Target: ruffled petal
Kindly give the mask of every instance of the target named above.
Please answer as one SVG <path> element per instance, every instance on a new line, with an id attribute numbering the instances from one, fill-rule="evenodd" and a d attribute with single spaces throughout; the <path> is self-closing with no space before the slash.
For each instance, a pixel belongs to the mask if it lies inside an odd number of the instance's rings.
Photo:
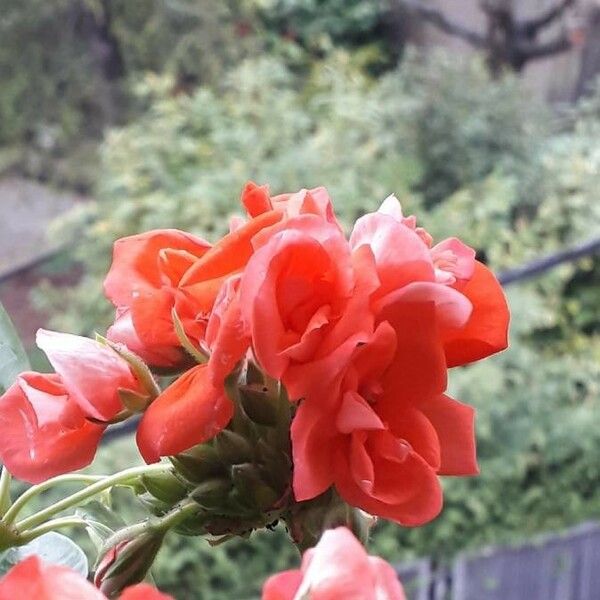
<path id="1" fill-rule="evenodd" d="M 410 303 L 399 302 L 386 306 L 378 316 L 390 324 L 396 332 L 397 339 L 395 356 L 383 377 L 382 384 L 386 392 L 384 400 L 399 407 L 407 403 L 416 403 L 444 392 L 447 384 L 447 372 L 443 348 L 440 342 L 435 316 L 435 305 L 431 303 Z"/>
<path id="2" fill-rule="evenodd" d="M 294 600 L 297 591 L 302 581 L 302 572 L 298 569 L 294 569 L 281 572 L 269 577 L 264 584 L 262 592 L 262 600 Z"/>
<path id="3" fill-rule="evenodd" d="M 118 391 L 122 388 L 136 391 L 140 390 L 140 385 L 132 373 L 126 361 L 110 348 L 88 338 L 40 329 L 37 333 L 36 340 L 38 347 L 44 351 L 55 370 L 60 376 L 71 397 L 75 400 L 86 415 L 104 421 L 110 420 L 123 408 Z"/>
<path id="4" fill-rule="evenodd" d="M 396 572 L 392 566 L 381 558 L 373 556 L 369 556 L 370 569 L 375 581 L 375 596 L 377 599 L 392 600 L 406 600 L 405 594 Z"/>
<path id="5" fill-rule="evenodd" d="M 479 474 L 479 470 L 477 464 L 474 425 L 475 411 L 473 407 L 459 402 L 446 395 L 441 395 L 421 405 L 421 410 L 435 428 L 440 447 L 440 463 L 438 474 L 443 475 L 467 476 Z"/>
<path id="6" fill-rule="evenodd" d="M 336 488 L 346 502 L 371 514 L 394 521 L 404 526 L 417 526 L 429 522 L 438 515 L 442 507 L 442 491 L 436 474 L 426 461 L 414 452 L 410 452 L 404 461 L 400 462 L 385 461 L 385 470 L 381 471 L 381 463 L 375 463 L 375 485 L 370 495 L 356 484 L 348 467 L 345 458 L 338 453 L 334 467 Z M 378 496 L 380 484 L 385 497 L 385 501 L 381 500 Z M 395 501 L 391 501 L 393 496 L 397 497 Z"/>
<path id="7" fill-rule="evenodd" d="M 116 306 L 129 306 L 135 297 L 140 293 L 159 288 L 165 283 L 160 266 L 159 253 L 165 249 L 179 250 L 184 251 L 196 257 L 202 256 L 210 248 L 210 244 L 204 240 L 185 232 L 174 229 L 166 229 L 152 231 L 119 239 L 115 242 L 113 250 L 113 261 L 104 282 L 104 291 L 106 296 Z"/>
<path id="8" fill-rule="evenodd" d="M 357 220 L 350 238 L 350 245 L 353 250 L 357 250 L 360 246 L 365 245 L 370 247 L 374 255 L 381 287 L 377 294 L 378 298 L 413 281 L 434 281 L 434 271 L 429 249 L 416 232 L 403 224 L 390 215 L 381 213 L 370 213 Z"/>
<path id="9" fill-rule="evenodd" d="M 239 278 L 230 278 L 223 286 L 216 301 L 208 323 L 206 334 L 206 342 L 211 351 L 209 362 L 211 380 L 214 386 L 220 385 L 234 368 L 238 361 L 243 357 L 250 345 L 250 336 L 242 318 L 238 292 Z"/>
<path id="10" fill-rule="evenodd" d="M 12 568 L 5 576 L 0 579 L 0 600 L 15 600 L 16 598 L 42 600 L 106 600 L 104 595 L 81 575 L 67 567 L 44 563 L 38 556 L 31 556 Z"/>
<path id="11" fill-rule="evenodd" d="M 163 391 L 144 413 L 137 432 L 137 444 L 144 460 L 149 463 L 156 462 L 163 456 L 174 455 L 212 438 L 220 432 L 229 422 L 233 414 L 233 406 L 223 387 L 215 387 L 210 380 L 210 373 L 207 365 L 198 365 L 185 373 Z"/>
<path id="12" fill-rule="evenodd" d="M 481 263 L 476 261 L 473 277 L 464 284 L 458 284 L 457 288 L 471 303 L 474 309 L 466 325 L 460 328 L 447 329 L 443 331 L 443 338 L 446 357 L 448 367 L 463 365 L 486 357 L 505 349 L 508 344 L 508 326 L 510 317 L 507 302 L 501 287 L 493 273 Z"/>
<path id="13" fill-rule="evenodd" d="M 316 402 L 306 401 L 301 403 L 292 421 L 291 434 L 294 470 L 293 475 L 293 485 L 295 500 L 301 501 L 313 498 L 325 491 L 333 482 L 332 450 L 335 433 L 330 422 L 333 417 L 324 413 L 322 407 Z"/>
<path id="14" fill-rule="evenodd" d="M 172 596 L 161 592 L 149 584 L 142 583 L 126 588 L 119 597 L 119 600 L 175 600 Z"/>

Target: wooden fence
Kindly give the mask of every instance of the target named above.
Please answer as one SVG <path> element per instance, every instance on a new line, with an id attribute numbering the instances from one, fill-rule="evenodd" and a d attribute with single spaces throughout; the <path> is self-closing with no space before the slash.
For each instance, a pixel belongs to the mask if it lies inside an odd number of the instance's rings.
<path id="1" fill-rule="evenodd" d="M 543 536 L 525 544 L 513 547 L 490 547 L 474 553 L 460 554 L 451 565 L 436 567 L 428 558 L 397 566 L 397 572 L 404 585 L 408 600 L 600 600 L 600 523 L 585 523 L 563 533 Z"/>

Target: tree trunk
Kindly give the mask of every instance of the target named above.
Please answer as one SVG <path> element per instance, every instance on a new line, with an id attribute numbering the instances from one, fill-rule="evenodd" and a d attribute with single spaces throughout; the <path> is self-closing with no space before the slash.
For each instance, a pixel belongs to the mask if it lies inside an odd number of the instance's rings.
<path id="1" fill-rule="evenodd" d="M 574 100 L 578 99 L 588 91 L 593 79 L 600 75 L 600 7 L 595 7 L 591 9 L 587 24 L 586 39 L 582 52 L 581 65 L 578 80 L 574 92 Z"/>

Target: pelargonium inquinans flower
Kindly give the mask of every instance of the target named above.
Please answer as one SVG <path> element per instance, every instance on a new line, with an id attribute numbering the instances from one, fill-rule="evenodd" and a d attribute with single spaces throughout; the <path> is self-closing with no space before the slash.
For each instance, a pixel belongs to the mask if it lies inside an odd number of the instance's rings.
<path id="1" fill-rule="evenodd" d="M 58 374 L 21 373 L 16 381 L 0 399 L 0 460 L 14 476 L 31 483 L 38 483 L 57 475 L 80 469 L 91 463 L 105 427 L 89 422 Z"/>
<path id="2" fill-rule="evenodd" d="M 222 285 L 229 278 L 242 272 L 258 247 L 265 244 L 275 233 L 288 228 L 288 220 L 301 215 L 312 214 L 338 227 L 329 196 L 324 188 L 317 188 L 313 190 L 302 190 L 294 194 L 286 194 L 270 198 L 267 186 L 258 186 L 250 181 L 242 191 L 241 200 L 250 218 L 247 222 L 241 219 L 236 220 L 230 233 L 220 240 L 185 273 L 180 282 L 180 288 L 191 303 L 209 313 L 213 307 Z"/>
<path id="3" fill-rule="evenodd" d="M 260 232 L 272 226 L 281 220 L 282 215 L 275 211 L 268 211 L 238 226 L 222 238 L 184 274 L 180 282 L 180 290 L 199 308 L 208 314 L 212 310 L 214 302 L 222 285 L 228 278 L 241 272 L 254 252 L 253 239 Z"/>
<path id="4" fill-rule="evenodd" d="M 61 376 L 62 381 L 70 396 L 79 406 L 86 417 L 91 417 L 100 421 L 109 421 L 124 408 L 119 395 L 119 390 L 129 390 L 135 392 L 143 392 L 141 385 L 133 374 L 127 362 L 110 348 L 88 338 L 40 329 L 37 333 L 36 340 L 38 347 L 44 351 L 54 369 Z"/>
<path id="5" fill-rule="evenodd" d="M 333 485 L 347 502 L 368 512 L 411 526 L 425 523 L 437 515 L 442 505 L 442 495 L 437 475 L 468 475 L 477 473 L 473 427 L 473 409 L 444 395 L 446 380 L 445 357 L 437 336 L 434 306 L 399 302 L 386 308 L 380 316 L 381 321 L 371 337 L 353 336 L 328 356 L 303 369 L 303 377 L 312 391 L 300 405 L 293 421 L 291 430 L 294 462 L 294 492 L 297 500 L 308 500 Z"/>
<path id="6" fill-rule="evenodd" d="M 317 545 L 303 554 L 301 569 L 282 572 L 271 577 L 264 583 L 262 600 L 339 600 L 405 600 L 403 589 L 392 566 L 380 558 L 368 555 L 363 547 L 347 528 L 341 527 L 325 531 Z"/>
<path id="7" fill-rule="evenodd" d="M 331 200 L 327 191 L 323 186 L 309 190 L 303 189 L 297 192 L 270 196 L 269 189 L 266 185 L 261 186 L 249 181 L 243 189 L 241 201 L 251 218 L 272 210 L 282 213 L 287 218 L 292 218 L 304 214 L 313 214 L 321 217 L 328 222 L 338 225 Z"/>
<path id="8" fill-rule="evenodd" d="M 107 600 L 104 595 L 81 575 L 67 567 L 44 563 L 36 556 L 32 556 L 12 567 L 0 580 L 0 600 L 13 600 L 17 598 L 41 600 Z M 146 584 L 140 584 L 127 588 L 120 597 L 121 600 L 173 600 L 171 597 Z"/>
<path id="9" fill-rule="evenodd" d="M 222 384 L 217 387 L 212 384 L 207 365 L 197 365 L 182 375 L 159 395 L 144 413 L 137 432 L 137 442 L 141 453 L 146 462 L 157 462 L 161 456 L 173 455 L 210 439 L 220 432 L 229 422 L 233 413 L 233 407 Z"/>
<path id="10" fill-rule="evenodd" d="M 296 224 L 299 216 L 311 218 L 298 221 L 313 228 L 313 234 L 320 227 L 327 231 L 325 235 L 342 241 L 340 245 L 348 256 L 348 249 L 334 214 L 330 199 L 325 189 L 304 190 L 271 198 L 267 186 L 258 186 L 250 181 L 243 189 L 241 200 L 250 218 L 248 222 L 237 219 L 231 232 L 221 240 L 186 273 L 181 283 L 181 290 L 198 304 L 210 306 L 212 310 L 206 335 L 205 343 L 215 356 L 211 357 L 210 365 L 214 383 L 222 382 L 223 378 L 243 355 L 250 344 L 251 323 L 241 315 L 240 276 L 247 282 L 258 275 L 260 281 L 260 262 L 268 251 L 262 251 L 258 260 L 254 257 L 272 238 L 281 235 L 289 238 L 289 231 L 304 227 Z"/>
<path id="11" fill-rule="evenodd" d="M 291 362 L 304 362 L 312 357 L 320 344 L 324 332 L 340 318 L 354 288 L 354 272 L 348 244 L 338 228 L 317 216 L 306 214 L 289 220 L 284 228 L 270 237 L 253 255 L 242 275 L 240 286 L 240 303 L 242 315 L 250 330 L 254 352 L 260 364 L 271 377 L 281 378 Z"/>
<path id="12" fill-rule="evenodd" d="M 414 217 L 404 217 L 397 199 L 392 196 L 387 198 L 377 212 L 368 214 L 358 220 L 350 237 L 350 244 L 355 252 L 365 245 L 372 250 L 381 284 L 372 297 L 375 312 L 390 300 L 386 295 L 403 295 L 406 300 L 417 295 L 419 303 L 427 300 L 427 296 L 441 307 L 452 296 L 452 305 L 457 308 L 457 291 L 463 298 L 463 310 L 470 304 L 470 318 L 459 326 L 446 320 L 439 323 L 440 338 L 443 342 L 449 367 L 465 364 L 488 356 L 506 348 L 509 313 L 505 297 L 497 280 L 486 266 L 475 260 L 475 252 L 456 238 L 449 238 L 432 247 L 431 236 L 417 226 Z M 437 312 L 443 318 L 444 310 Z"/>
<path id="13" fill-rule="evenodd" d="M 197 316 L 203 312 L 178 289 L 182 277 L 195 261 L 206 253 L 211 247 L 206 241 L 187 233 L 173 229 L 151 231 L 117 240 L 114 245 L 112 264 L 104 283 L 105 294 L 117 308 L 115 325 L 108 332 L 109 339 L 123 343 L 149 363 L 158 366 L 172 366 L 178 364 L 184 356 L 173 325 L 171 310 L 175 307 L 189 337 L 195 340 L 201 339 L 205 323 Z"/>

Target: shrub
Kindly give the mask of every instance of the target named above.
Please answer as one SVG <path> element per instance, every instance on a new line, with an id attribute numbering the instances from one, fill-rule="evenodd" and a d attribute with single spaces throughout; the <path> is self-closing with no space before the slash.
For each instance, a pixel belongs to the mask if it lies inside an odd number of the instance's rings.
<path id="1" fill-rule="evenodd" d="M 88 274 L 67 297 L 66 306 L 84 306 L 89 321 L 74 323 L 68 314 L 81 314 L 82 310 L 66 310 L 63 290 L 58 300 L 61 316 L 56 321 L 68 329 L 88 331 L 97 326 L 98 314 L 107 319 L 107 304 L 88 295 L 106 271 L 110 247 L 116 238 L 149 228 L 175 226 L 209 236 L 218 234 L 224 217 L 237 208 L 238 193 L 246 180 L 268 181 L 273 189 L 279 191 L 324 184 L 329 187 L 342 217 L 349 221 L 373 207 L 391 191 L 405 198 L 406 205 L 430 204 L 443 187 L 448 193 L 464 188 L 447 206 L 476 203 L 479 214 L 496 213 L 505 228 L 503 239 L 509 238 L 516 210 L 529 200 L 525 182 L 542 174 L 523 150 L 540 145 L 539 127 L 528 124 L 528 112 L 513 80 L 492 82 L 481 65 L 452 65 L 440 56 L 427 62 L 413 55 L 398 70 L 374 82 L 353 68 L 351 59 L 343 52 L 316 66 L 307 81 L 297 77 L 279 61 L 267 59 L 242 63 L 217 88 L 201 87 L 193 96 L 171 94 L 172 80 L 151 75 L 137 88 L 140 101 L 150 106 L 143 116 L 124 128 L 111 131 L 103 148 L 96 200 L 82 220 L 84 241 L 78 248 Z M 488 95 L 493 103 L 502 98 L 504 120 L 492 118 Z M 420 141 L 435 134 L 442 147 L 439 151 Z M 482 186 L 498 188 L 490 199 L 478 198 Z M 437 88 L 454 90 L 440 102 L 431 92 Z M 518 164 L 523 172 L 531 164 L 526 176 L 510 166 Z M 458 230 L 464 233 L 468 228 L 462 222 Z M 441 162 L 447 165 L 442 173 L 437 166 Z M 465 102 L 471 109 L 465 119 Z M 53 296 L 44 290 L 50 305 Z"/>

